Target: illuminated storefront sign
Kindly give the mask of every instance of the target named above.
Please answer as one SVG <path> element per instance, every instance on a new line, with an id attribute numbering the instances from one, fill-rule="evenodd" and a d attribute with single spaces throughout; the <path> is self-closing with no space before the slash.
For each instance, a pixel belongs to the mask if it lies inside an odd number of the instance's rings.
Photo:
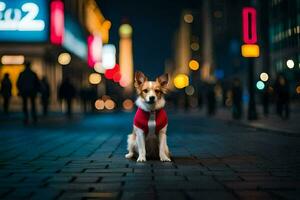
<path id="1" fill-rule="evenodd" d="M 241 47 L 241 52 L 243 57 L 259 57 L 260 52 L 259 50 L 259 46 L 255 43 L 257 43 L 257 33 L 256 14 L 256 9 L 252 7 L 244 7 L 242 13 L 243 33 L 243 40 L 244 44 Z"/>
<path id="2" fill-rule="evenodd" d="M 33 41 L 37 42 L 46 41 L 48 37 L 48 1 L 44 0 L 21 0 L 17 1 L 7 0 L 0 0 L 0 41 L 20 41 L 29 42 Z"/>

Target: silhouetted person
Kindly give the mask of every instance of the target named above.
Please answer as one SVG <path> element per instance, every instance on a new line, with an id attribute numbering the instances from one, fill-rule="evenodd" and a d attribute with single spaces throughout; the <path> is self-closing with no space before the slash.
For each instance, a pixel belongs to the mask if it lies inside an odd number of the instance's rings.
<path id="1" fill-rule="evenodd" d="M 1 87 L 0 94 L 2 95 L 3 99 L 3 106 L 4 114 L 6 114 L 6 116 L 9 112 L 9 108 L 10 100 L 12 92 L 12 84 L 8 73 L 6 73 L 5 72 L 4 77 L 1 82 Z"/>
<path id="2" fill-rule="evenodd" d="M 207 94 L 207 111 L 208 115 L 214 115 L 216 111 L 216 97 L 214 89 L 214 84 L 210 84 L 208 87 Z"/>
<path id="3" fill-rule="evenodd" d="M 236 77 L 233 81 L 232 90 L 232 115 L 233 119 L 241 119 L 242 115 L 242 88 L 240 80 L 237 78 Z"/>
<path id="4" fill-rule="evenodd" d="M 67 106 L 67 111 L 66 113 L 69 118 L 71 117 L 72 113 L 72 102 L 76 95 L 76 90 L 75 88 L 68 77 L 66 77 L 62 82 L 59 88 L 59 92 L 58 96 L 60 100 L 64 100 L 66 102 Z"/>
<path id="5" fill-rule="evenodd" d="M 31 64 L 28 62 L 26 62 L 24 71 L 20 73 L 17 83 L 18 91 L 19 89 L 19 94 L 22 98 L 23 104 L 24 122 L 26 125 L 29 121 L 28 106 L 28 100 L 30 101 L 31 105 L 31 115 L 34 123 L 37 121 L 36 108 L 35 100 L 39 89 L 39 80 L 37 74 L 31 70 Z"/>
<path id="6" fill-rule="evenodd" d="M 43 109 L 43 115 L 46 116 L 47 116 L 48 112 L 49 103 L 50 93 L 50 86 L 47 78 L 44 76 L 40 82 L 41 101 L 41 102 Z"/>
<path id="7" fill-rule="evenodd" d="M 282 75 L 278 75 L 278 76 L 275 82 L 274 89 L 276 100 L 277 113 L 280 117 L 284 119 L 288 119 L 289 117 L 289 102 L 290 100 L 289 87 L 287 79 Z"/>

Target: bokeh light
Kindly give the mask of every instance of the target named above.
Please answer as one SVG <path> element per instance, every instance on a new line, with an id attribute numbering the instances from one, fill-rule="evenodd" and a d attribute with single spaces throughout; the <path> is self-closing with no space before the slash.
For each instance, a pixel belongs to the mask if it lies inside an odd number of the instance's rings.
<path id="1" fill-rule="evenodd" d="M 99 99 L 97 100 L 96 100 L 95 104 L 95 108 L 98 110 L 103 110 L 105 106 L 105 104 L 103 100 Z"/>
<path id="2" fill-rule="evenodd" d="M 105 20 L 102 24 L 103 28 L 108 30 L 109 29 L 111 28 L 111 22 L 109 20 Z"/>
<path id="3" fill-rule="evenodd" d="M 20 65 L 24 63 L 25 59 L 26 58 L 22 55 L 5 55 L 1 57 L 1 63 L 4 65 Z"/>
<path id="4" fill-rule="evenodd" d="M 89 82 L 92 84 L 99 84 L 101 82 L 101 78 L 102 79 L 100 74 L 96 73 L 93 73 L 89 75 Z"/>
<path id="5" fill-rule="evenodd" d="M 122 24 L 119 29 L 119 33 L 121 37 L 130 37 L 132 33 L 132 27 L 128 24 Z"/>
<path id="6" fill-rule="evenodd" d="M 199 43 L 195 42 L 194 41 L 191 45 L 191 49 L 194 51 L 195 51 L 199 50 L 199 46 L 200 48 Z"/>
<path id="7" fill-rule="evenodd" d="M 256 86 L 258 90 L 262 90 L 266 87 L 265 86 L 264 82 L 260 81 L 257 81 Z"/>
<path id="8" fill-rule="evenodd" d="M 199 69 L 199 65 L 198 61 L 194 60 L 191 60 L 189 63 L 189 67 L 190 69 L 195 71 Z"/>
<path id="9" fill-rule="evenodd" d="M 174 84 L 176 88 L 181 89 L 189 85 L 189 77 L 187 75 L 183 74 L 180 74 L 176 75 L 173 81 Z"/>
<path id="10" fill-rule="evenodd" d="M 294 69 L 294 61 L 290 59 L 288 60 L 287 60 L 286 64 L 288 68 L 292 69 L 293 67 Z"/>
<path id="11" fill-rule="evenodd" d="M 105 73 L 105 69 L 103 68 L 101 63 L 99 62 L 98 62 L 94 65 L 94 69 L 96 72 L 104 74 Z"/>
<path id="12" fill-rule="evenodd" d="M 191 85 L 190 85 L 185 88 L 185 92 L 188 96 L 192 96 L 194 94 L 195 90 L 193 86 Z"/>
<path id="13" fill-rule="evenodd" d="M 70 54 L 65 52 L 66 53 L 61 53 L 58 57 L 58 63 L 62 65 L 68 65 L 71 61 L 71 55 Z"/>
<path id="14" fill-rule="evenodd" d="M 192 23 L 193 21 L 193 15 L 191 14 L 185 14 L 184 17 L 184 21 L 187 23 Z"/>
<path id="15" fill-rule="evenodd" d="M 132 110 L 133 108 L 134 103 L 133 102 L 131 99 L 127 99 L 123 101 L 123 106 L 124 110 Z"/>
<path id="16" fill-rule="evenodd" d="M 260 74 L 260 79 L 265 82 L 268 81 L 269 77 L 267 73 L 263 72 Z"/>
<path id="17" fill-rule="evenodd" d="M 110 44 L 107 44 L 103 46 L 102 51 L 102 67 L 106 69 L 110 69 L 114 68 L 114 67 L 116 63 L 116 49 L 114 45 Z"/>
<path id="18" fill-rule="evenodd" d="M 300 85 L 296 87 L 296 93 L 299 94 L 300 94 Z"/>
<path id="19" fill-rule="evenodd" d="M 113 110 L 115 107 L 115 102 L 113 100 L 109 99 L 105 101 L 104 105 L 107 110 Z"/>

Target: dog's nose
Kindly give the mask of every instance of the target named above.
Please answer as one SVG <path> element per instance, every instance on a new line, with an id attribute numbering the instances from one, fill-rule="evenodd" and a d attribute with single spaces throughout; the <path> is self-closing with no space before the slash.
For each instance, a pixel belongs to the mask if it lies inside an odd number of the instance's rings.
<path id="1" fill-rule="evenodd" d="M 154 102 L 155 98 L 154 96 L 150 96 L 149 99 L 150 102 Z"/>

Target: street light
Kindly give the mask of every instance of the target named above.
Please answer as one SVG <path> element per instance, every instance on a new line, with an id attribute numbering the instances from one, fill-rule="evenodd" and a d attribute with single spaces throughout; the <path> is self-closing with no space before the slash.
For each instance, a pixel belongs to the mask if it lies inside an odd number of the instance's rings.
<path id="1" fill-rule="evenodd" d="M 58 57 L 58 63 L 62 65 L 68 65 L 71 61 L 71 55 L 68 53 L 61 53 Z"/>
<path id="2" fill-rule="evenodd" d="M 287 60 L 286 64 L 289 69 L 295 68 L 294 67 L 294 61 L 290 59 L 288 60 Z"/>
<path id="3" fill-rule="evenodd" d="M 268 81 L 269 77 L 267 73 L 263 72 L 260 74 L 260 79 L 265 82 Z"/>

